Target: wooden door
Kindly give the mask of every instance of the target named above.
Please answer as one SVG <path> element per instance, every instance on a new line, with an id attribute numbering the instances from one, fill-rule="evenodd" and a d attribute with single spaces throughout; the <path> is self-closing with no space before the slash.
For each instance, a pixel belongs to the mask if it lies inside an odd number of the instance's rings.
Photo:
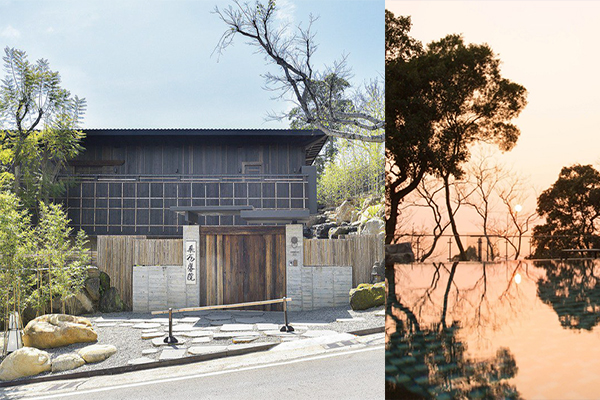
<path id="1" fill-rule="evenodd" d="M 216 305 L 275 299 L 283 297 L 286 293 L 285 258 L 285 227 L 281 226 L 202 226 L 200 230 L 200 263 L 199 267 L 200 287 L 200 305 Z M 281 310 L 281 305 L 274 305 L 263 308 L 269 310 Z"/>

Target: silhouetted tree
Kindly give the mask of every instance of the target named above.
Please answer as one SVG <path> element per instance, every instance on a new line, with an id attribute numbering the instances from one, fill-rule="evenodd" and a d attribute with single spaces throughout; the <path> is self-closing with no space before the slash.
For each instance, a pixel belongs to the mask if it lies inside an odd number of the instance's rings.
<path id="1" fill-rule="evenodd" d="M 459 236 L 451 206 L 450 186 L 453 178 L 460 179 L 463 174 L 462 166 L 470 157 L 470 146 L 477 142 L 488 142 L 498 145 L 502 151 L 513 149 L 521 131 L 511 122 L 526 105 L 526 88 L 504 78 L 500 75 L 500 61 L 488 45 L 465 44 L 461 35 L 450 35 L 431 43 L 423 50 L 407 37 L 411 22 L 404 17 L 394 19 L 393 13 L 386 13 L 386 24 L 393 24 L 394 29 L 386 31 L 386 149 L 389 165 L 388 194 L 390 209 L 386 229 L 388 243 L 393 240 L 397 216 L 397 208 L 401 200 L 415 188 L 426 173 L 434 174 L 443 180 L 450 223 L 462 259 L 466 258 L 465 251 Z M 395 45 L 408 46 L 394 51 L 388 48 Z"/>
<path id="2" fill-rule="evenodd" d="M 534 258 L 552 258 L 559 257 L 562 249 L 575 248 L 587 249 L 600 247 L 600 238 L 598 231 L 600 220 L 600 173 L 590 165 L 576 165 L 562 168 L 562 169 L 556 182 L 539 196 L 537 210 L 538 214 L 546 219 L 545 224 L 536 226 L 533 231 L 533 242 L 536 247 Z"/>

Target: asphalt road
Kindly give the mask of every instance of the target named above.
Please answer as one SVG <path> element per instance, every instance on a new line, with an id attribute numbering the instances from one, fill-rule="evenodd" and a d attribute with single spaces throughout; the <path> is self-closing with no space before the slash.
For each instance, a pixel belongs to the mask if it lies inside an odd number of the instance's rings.
<path id="1" fill-rule="evenodd" d="M 143 400 L 156 399 L 165 400 L 212 399 L 261 399 L 303 400 L 320 399 L 384 399 L 384 352 L 383 345 L 344 352 L 327 353 L 322 355 L 296 360 L 279 362 L 271 364 L 191 375 L 174 377 L 162 376 L 159 381 L 139 382 L 109 387 L 63 393 L 59 398 L 69 399 L 102 400 L 138 399 Z"/>

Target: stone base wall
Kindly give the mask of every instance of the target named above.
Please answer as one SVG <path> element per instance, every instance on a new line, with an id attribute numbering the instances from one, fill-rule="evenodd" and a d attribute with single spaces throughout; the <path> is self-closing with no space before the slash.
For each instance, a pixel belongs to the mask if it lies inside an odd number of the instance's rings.
<path id="1" fill-rule="evenodd" d="M 349 302 L 349 292 L 352 287 L 352 267 L 328 266 L 305 266 L 301 268 L 301 287 L 299 288 L 301 293 L 301 308 L 305 311 L 328 307 L 348 306 Z"/>
<path id="2" fill-rule="evenodd" d="M 192 304 L 189 299 L 194 298 L 196 294 L 191 291 L 197 291 L 197 285 L 186 285 L 183 266 L 179 265 L 175 266 L 133 266 L 133 312 L 146 312 L 164 310 L 171 308 L 184 308 L 190 306 L 197 306 L 197 304 Z"/>

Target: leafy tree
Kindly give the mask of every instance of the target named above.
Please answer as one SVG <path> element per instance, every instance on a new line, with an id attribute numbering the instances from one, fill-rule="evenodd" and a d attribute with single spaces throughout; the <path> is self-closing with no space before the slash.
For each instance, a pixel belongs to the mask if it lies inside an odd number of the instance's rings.
<path id="1" fill-rule="evenodd" d="M 65 313 L 67 300 L 82 289 L 87 274 L 85 268 L 89 261 L 89 257 L 84 248 L 87 243 L 87 239 L 84 231 L 80 230 L 72 244 L 70 237 L 72 231 L 65 213 L 60 205 L 51 203 L 47 204 L 41 202 L 40 207 L 40 220 L 36 230 L 36 234 L 39 241 L 38 249 L 39 259 L 47 269 L 50 288 L 49 294 L 51 294 L 50 301 L 56 296 L 61 299 L 62 312 Z"/>
<path id="2" fill-rule="evenodd" d="M 389 30 L 390 34 L 401 35 L 400 39 L 393 37 L 385 37 L 389 44 L 386 54 L 389 58 L 386 63 L 386 85 L 388 96 L 386 112 L 386 149 L 389 162 L 390 178 L 388 182 L 388 191 L 390 214 L 386 228 L 388 241 L 392 241 L 396 227 L 397 208 L 401 200 L 416 187 L 425 174 L 432 173 L 444 181 L 447 207 L 451 227 L 463 260 L 466 255 L 451 210 L 450 199 L 451 178 L 461 179 L 463 173 L 462 165 L 470 159 L 470 145 L 479 142 L 495 143 L 504 151 L 509 150 L 516 144 L 520 131 L 510 121 L 518 115 L 526 103 L 526 92 L 525 88 L 502 77 L 500 73 L 500 61 L 488 45 L 465 44 L 460 35 L 450 35 L 431 43 L 423 50 L 407 38 L 410 25 L 405 18 L 395 19 L 390 12 L 385 19 L 395 27 Z M 410 48 L 392 49 L 392 43 L 399 43 Z"/>
<path id="3" fill-rule="evenodd" d="M 533 243 L 536 247 L 534 258 L 552 258 L 559 257 L 562 249 L 575 248 L 587 249 L 600 247 L 600 237 L 598 233 L 600 210 L 600 173 L 590 165 L 576 165 L 562 169 L 556 182 L 539 196 L 537 210 L 538 214 L 546 219 L 545 224 L 536 226 L 533 231 Z"/>
<path id="4" fill-rule="evenodd" d="M 27 300 L 30 283 L 30 271 L 26 270 L 32 265 L 31 255 L 35 253 L 35 237 L 30 227 L 30 218 L 27 212 L 19 207 L 18 197 L 9 192 L 0 192 L 0 302 L 2 315 L 6 318 L 9 312 L 21 311 Z"/>
<path id="5" fill-rule="evenodd" d="M 2 320 L 6 321 L 9 312 L 16 311 L 21 312 L 27 307 L 33 308 L 38 315 L 44 312 L 48 303 L 51 309 L 53 298 L 61 299 L 63 312 L 65 311 L 65 301 L 81 290 L 89 257 L 85 249 L 87 239 L 84 231 L 79 231 L 74 242 L 70 238 L 71 229 L 65 213 L 60 205 L 40 203 L 40 222 L 35 228 L 31 224 L 31 217 L 29 211 L 22 207 L 17 196 L 11 191 L 0 192 L 0 304 L 2 304 Z"/>
<path id="6" fill-rule="evenodd" d="M 323 172 L 319 176 L 317 188 L 319 203 L 329 206 L 337 206 L 350 196 L 355 197 L 370 194 L 381 196 L 383 192 L 383 186 L 384 164 L 382 144 L 376 143 L 355 143 L 342 139 L 338 145 L 338 153 L 330 162 L 326 163 Z"/>
<path id="7" fill-rule="evenodd" d="M 51 71 L 47 60 L 42 59 L 30 64 L 24 51 L 7 47 L 3 58 L 6 75 L 0 87 L 0 181 L 4 188 L 11 187 L 20 198 L 25 206 L 35 211 L 40 200 L 48 201 L 49 197 L 62 189 L 56 178 L 66 161 L 76 156 L 82 149 L 80 143 L 84 136 L 82 132 L 77 130 L 85 109 L 85 100 L 72 95 L 69 91 L 61 87 L 61 79 L 58 72 Z"/>
<path id="8" fill-rule="evenodd" d="M 386 243 L 393 243 L 396 233 L 400 204 L 407 195 L 417 188 L 424 175 L 432 170 L 435 158 L 430 142 L 433 136 L 432 122 L 434 118 L 433 109 L 425 103 L 424 92 L 427 88 L 426 81 L 419 78 L 419 71 L 414 68 L 417 57 L 423 54 L 422 44 L 409 36 L 411 24 L 410 17 L 395 17 L 393 13 L 385 10 L 386 36 L 385 43 L 386 49 L 386 103 L 385 118 L 388 122 L 386 126 L 386 198 L 388 214 L 386 221 Z"/>
<path id="9" fill-rule="evenodd" d="M 293 118 L 301 120 L 303 124 L 316 126 L 329 136 L 371 142 L 384 142 L 384 120 L 369 112 L 365 93 L 358 91 L 353 94 L 348 94 L 348 82 L 351 72 L 344 57 L 322 71 L 318 71 L 313 64 L 313 56 L 317 48 L 311 28 L 315 20 L 311 15 L 307 29 L 300 26 L 293 30 L 286 25 L 278 26 L 274 22 L 277 9 L 276 2 L 272 0 L 266 2 L 244 3 L 234 0 L 234 5 L 223 9 L 215 8 L 215 12 L 228 27 L 217 44 L 216 50 L 222 52 L 233 43 L 234 38 L 239 35 L 249 40 L 249 44 L 258 48 L 258 52 L 265 56 L 266 61 L 277 66 L 279 74 L 268 73 L 264 75 L 267 87 L 281 92 L 280 98 L 289 96 L 297 106 L 291 115 L 271 116 L 278 119 Z M 374 90 L 380 91 L 378 82 L 367 85 L 367 93 Z"/>

